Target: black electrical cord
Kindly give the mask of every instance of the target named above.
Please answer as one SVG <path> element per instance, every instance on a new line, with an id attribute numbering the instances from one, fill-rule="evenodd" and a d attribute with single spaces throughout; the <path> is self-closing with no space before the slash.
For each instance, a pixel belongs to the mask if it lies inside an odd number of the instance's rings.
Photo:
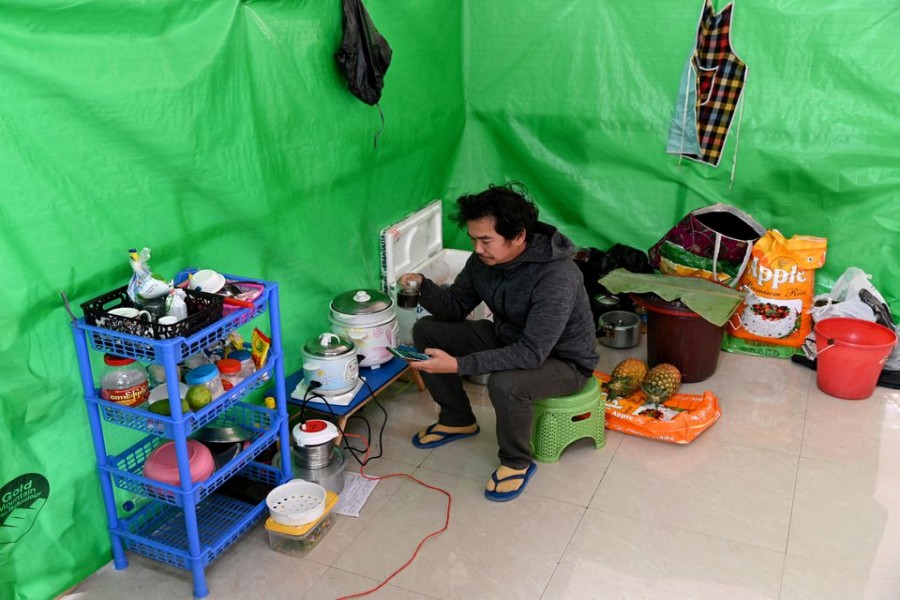
<path id="1" fill-rule="evenodd" d="M 360 378 L 363 382 L 376 405 L 381 409 L 385 417 L 380 429 L 379 436 L 379 453 L 368 457 L 365 461 L 362 461 L 357 453 L 365 453 L 365 449 L 357 449 L 352 447 L 343 429 L 336 422 L 335 424 L 341 434 L 344 446 L 359 464 L 364 467 L 372 460 L 383 457 L 383 435 L 386 423 L 388 417 L 387 412 L 382 405 L 378 402 L 373 390 L 364 377 Z M 320 382 L 312 381 L 309 388 L 304 396 L 303 402 L 301 405 L 300 417 L 301 427 L 303 422 L 302 417 L 304 409 L 310 395 L 319 399 L 324 403 L 330 414 L 336 420 L 340 419 L 324 396 L 318 393 L 312 392 L 313 389 L 321 386 Z M 371 427 L 367 420 L 361 416 L 357 416 L 366 423 L 368 439 L 371 439 Z M 313 386 L 314 383 L 319 385 Z"/>

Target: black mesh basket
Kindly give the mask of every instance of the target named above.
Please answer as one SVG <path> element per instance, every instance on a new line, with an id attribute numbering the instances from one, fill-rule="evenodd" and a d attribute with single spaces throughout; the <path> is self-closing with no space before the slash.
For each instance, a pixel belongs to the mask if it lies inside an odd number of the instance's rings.
<path id="1" fill-rule="evenodd" d="M 87 324 L 135 336 L 156 339 L 170 339 L 178 337 L 187 337 L 222 318 L 224 297 L 195 290 L 185 289 L 185 301 L 188 312 L 187 318 L 172 324 L 165 325 L 157 323 L 155 319 L 133 318 L 108 313 L 115 308 L 128 307 L 136 308 L 127 294 L 127 285 L 80 304 Z"/>

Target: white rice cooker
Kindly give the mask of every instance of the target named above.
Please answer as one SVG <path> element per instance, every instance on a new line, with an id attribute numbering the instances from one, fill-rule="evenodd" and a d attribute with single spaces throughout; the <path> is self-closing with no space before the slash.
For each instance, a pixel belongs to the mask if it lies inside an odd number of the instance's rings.
<path id="1" fill-rule="evenodd" d="M 356 347 L 354 343 L 330 332 L 326 332 L 309 340 L 303 347 L 303 364 L 304 378 L 308 385 L 312 381 L 320 382 L 320 387 L 315 388 L 314 392 L 326 395 L 338 395 L 353 389 L 357 383 L 359 371 L 359 366 Z"/>
<path id="2" fill-rule="evenodd" d="M 395 346 L 399 328 L 393 306 L 393 300 L 386 294 L 379 291 L 363 289 L 350 291 L 336 296 L 331 303 L 330 318 L 332 331 L 351 340 L 356 345 L 358 354 L 362 356 L 359 365 L 363 367 L 376 367 L 389 361 L 393 356 L 386 348 Z"/>

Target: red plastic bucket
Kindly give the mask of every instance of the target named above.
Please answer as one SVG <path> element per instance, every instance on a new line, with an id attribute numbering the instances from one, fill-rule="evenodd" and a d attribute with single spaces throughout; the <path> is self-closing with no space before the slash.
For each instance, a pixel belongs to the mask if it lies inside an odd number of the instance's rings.
<path id="1" fill-rule="evenodd" d="M 897 335 L 890 329 L 878 324 L 858 319 L 846 318 L 829 318 L 817 322 L 814 327 L 817 351 L 817 384 L 820 390 L 832 396 L 844 399 L 855 400 L 865 399 L 871 396 L 874 391 L 885 361 L 890 354 L 897 341 Z"/>

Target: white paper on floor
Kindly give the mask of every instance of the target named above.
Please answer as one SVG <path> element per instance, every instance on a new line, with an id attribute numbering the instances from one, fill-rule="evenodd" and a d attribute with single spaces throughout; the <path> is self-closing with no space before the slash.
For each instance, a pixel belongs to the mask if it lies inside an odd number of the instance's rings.
<path id="1" fill-rule="evenodd" d="M 343 473 L 344 485 L 337 504 L 333 510 L 335 513 L 347 516 L 358 517 L 369 496 L 377 484 L 378 480 L 370 480 L 357 473 L 348 473 Z"/>

